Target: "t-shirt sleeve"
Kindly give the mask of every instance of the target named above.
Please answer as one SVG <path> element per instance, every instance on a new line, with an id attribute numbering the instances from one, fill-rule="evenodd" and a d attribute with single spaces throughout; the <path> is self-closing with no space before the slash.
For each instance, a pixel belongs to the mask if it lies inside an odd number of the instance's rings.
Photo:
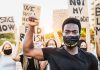
<path id="1" fill-rule="evenodd" d="M 89 70 L 98 70 L 98 61 L 96 57 L 92 54 L 90 54 L 91 58 L 91 65 Z"/>
<path id="2" fill-rule="evenodd" d="M 44 60 L 48 60 L 50 57 L 51 56 L 54 54 L 55 50 L 55 48 L 42 48 L 44 59 Z"/>

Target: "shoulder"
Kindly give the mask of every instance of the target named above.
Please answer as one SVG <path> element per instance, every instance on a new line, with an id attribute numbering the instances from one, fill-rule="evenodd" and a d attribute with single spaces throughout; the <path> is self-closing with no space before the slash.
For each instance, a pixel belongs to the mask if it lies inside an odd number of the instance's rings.
<path id="1" fill-rule="evenodd" d="M 98 60 L 95 55 L 94 55 L 91 53 L 87 52 L 90 60 L 89 59 L 90 63 L 89 61 L 90 65 L 90 70 L 98 70 Z"/>
<path id="2" fill-rule="evenodd" d="M 90 59 L 93 60 L 97 60 L 96 56 L 93 54 L 89 52 L 85 52 L 83 49 L 82 51 L 79 47 L 79 53 L 80 53 L 84 56 L 85 56 Z"/>
<path id="3" fill-rule="evenodd" d="M 50 56 L 54 56 L 58 54 L 59 51 L 60 53 L 59 49 L 60 51 L 60 48 L 42 48 L 44 59 L 46 59 L 50 57 Z"/>
<path id="4" fill-rule="evenodd" d="M 90 60 L 97 61 L 98 61 L 96 57 L 96 56 L 89 52 L 87 52 L 88 56 L 92 59 Z"/>
<path id="5" fill-rule="evenodd" d="M 42 48 L 42 51 L 45 52 L 52 52 L 50 51 L 55 52 L 58 50 L 60 49 L 58 48 Z"/>
<path id="6" fill-rule="evenodd" d="M 85 52 L 85 53 L 91 62 L 93 62 L 97 63 L 98 61 L 97 57 L 93 54 L 89 52 Z"/>

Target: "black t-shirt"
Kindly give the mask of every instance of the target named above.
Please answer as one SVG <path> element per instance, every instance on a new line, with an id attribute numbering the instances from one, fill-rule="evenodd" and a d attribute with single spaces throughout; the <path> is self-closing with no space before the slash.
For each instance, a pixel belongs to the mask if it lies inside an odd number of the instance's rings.
<path id="1" fill-rule="evenodd" d="M 44 48 L 42 49 L 44 57 L 44 58 L 46 61 L 47 59 L 50 65 L 50 70 L 98 70 L 98 62 L 95 56 L 90 53 L 83 51 L 80 49 L 78 49 L 78 54 L 74 55 L 69 54 L 64 48 Z"/>
<path id="2" fill-rule="evenodd" d="M 32 58 L 29 59 L 28 57 L 28 65 L 27 70 L 36 70 L 34 64 L 34 59 Z M 20 61 L 23 67 L 23 55 L 20 55 Z"/>

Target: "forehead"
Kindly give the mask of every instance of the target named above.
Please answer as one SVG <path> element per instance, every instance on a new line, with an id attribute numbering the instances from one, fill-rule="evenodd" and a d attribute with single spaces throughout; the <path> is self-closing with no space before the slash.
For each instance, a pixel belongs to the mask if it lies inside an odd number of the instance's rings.
<path id="1" fill-rule="evenodd" d="M 84 42 L 82 42 L 81 45 L 86 45 L 86 43 Z"/>
<path id="2" fill-rule="evenodd" d="M 11 45 L 10 44 L 6 44 L 5 43 L 4 48 L 7 47 L 11 47 Z"/>
<path id="3" fill-rule="evenodd" d="M 55 43 L 54 40 L 50 40 L 48 43 Z"/>
<path id="4" fill-rule="evenodd" d="M 71 24 L 67 24 L 64 26 L 64 30 L 79 30 L 79 28 L 77 24 L 69 23 Z"/>

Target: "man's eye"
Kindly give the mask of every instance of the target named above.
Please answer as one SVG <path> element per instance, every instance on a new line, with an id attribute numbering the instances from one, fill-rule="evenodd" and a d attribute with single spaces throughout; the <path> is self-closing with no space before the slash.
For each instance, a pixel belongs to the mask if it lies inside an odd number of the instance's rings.
<path id="1" fill-rule="evenodd" d="M 67 31 L 66 30 L 65 34 L 69 34 L 71 32 Z"/>
<path id="2" fill-rule="evenodd" d="M 79 32 L 75 31 L 72 31 L 73 34 L 77 34 Z"/>

